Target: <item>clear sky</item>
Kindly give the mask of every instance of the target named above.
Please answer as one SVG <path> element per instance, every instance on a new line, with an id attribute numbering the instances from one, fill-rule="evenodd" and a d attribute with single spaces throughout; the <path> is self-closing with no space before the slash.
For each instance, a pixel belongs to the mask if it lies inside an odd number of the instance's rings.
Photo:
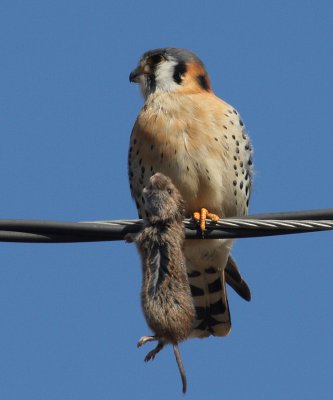
<path id="1" fill-rule="evenodd" d="M 172 46 L 190 48 L 203 59 L 210 74 L 214 91 L 241 112 L 255 149 L 255 181 L 251 207 L 251 213 L 324 208 L 332 207 L 332 159 L 333 139 L 332 116 L 332 72 L 333 4 L 331 0 L 229 1 L 154 1 L 2 0 L 0 7 L 0 176 L 1 182 L 0 217 L 73 221 L 136 218 L 136 210 L 130 196 L 127 179 L 127 151 L 130 131 L 142 103 L 138 88 L 128 82 L 128 76 L 142 52 L 157 47 Z M 138 302 L 142 274 L 135 246 L 115 242 L 87 244 L 0 244 L 0 396 L 1 400 L 172 399 L 182 398 L 180 381 L 172 350 L 168 347 L 151 363 L 145 364 L 143 359 L 150 346 L 138 350 L 135 344 L 141 335 L 149 333 Z M 188 378 L 188 399 L 321 399 L 331 399 L 333 390 L 332 360 L 333 356 L 333 235 L 329 232 L 289 236 L 238 240 L 233 252 L 252 290 L 253 301 L 246 303 L 229 290 L 233 329 L 227 338 L 212 338 L 185 342 L 180 348 Z"/>

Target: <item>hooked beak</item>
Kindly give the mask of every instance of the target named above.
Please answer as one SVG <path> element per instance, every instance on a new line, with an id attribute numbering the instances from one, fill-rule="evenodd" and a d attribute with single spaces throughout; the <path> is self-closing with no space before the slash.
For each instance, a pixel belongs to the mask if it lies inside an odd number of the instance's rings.
<path id="1" fill-rule="evenodd" d="M 141 77 L 144 73 L 144 72 L 141 66 L 138 66 L 136 69 L 131 72 L 129 76 L 129 80 L 130 82 L 139 83 L 140 81 L 140 75 Z"/>

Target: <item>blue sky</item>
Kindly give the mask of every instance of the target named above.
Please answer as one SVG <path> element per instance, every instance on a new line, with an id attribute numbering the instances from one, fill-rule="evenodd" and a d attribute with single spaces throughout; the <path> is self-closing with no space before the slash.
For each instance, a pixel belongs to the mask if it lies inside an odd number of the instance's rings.
<path id="1" fill-rule="evenodd" d="M 324 208 L 332 207 L 332 70 L 333 5 L 331 1 L 213 1 L 123 2 L 73 0 L 37 1 L 2 0 L 0 7 L 0 124 L 2 144 L 0 148 L 0 218 L 42 219 L 71 221 L 136 218 L 136 211 L 129 192 L 126 166 L 129 135 L 142 101 L 137 87 L 128 83 L 128 76 L 142 52 L 157 47 L 172 46 L 189 48 L 202 58 L 209 72 L 215 92 L 239 110 L 251 136 L 255 151 L 255 182 L 251 205 L 251 213 Z M 141 273 L 135 247 L 120 242 L 83 244 L 0 244 L 0 398 L 6 400 L 26 399 L 71 400 L 129 398 L 161 399 L 182 398 L 180 380 L 171 348 L 167 348 L 150 365 L 142 362 L 147 349 L 136 349 L 136 342 L 140 336 L 149 332 L 140 309 L 139 296 Z M 333 320 L 332 305 L 333 281 L 333 257 L 332 232 L 238 240 L 233 252 L 252 290 L 253 300 L 248 304 L 229 291 L 233 328 L 229 337 L 187 341 L 180 347 L 188 379 L 187 399 L 332 399 Z"/>

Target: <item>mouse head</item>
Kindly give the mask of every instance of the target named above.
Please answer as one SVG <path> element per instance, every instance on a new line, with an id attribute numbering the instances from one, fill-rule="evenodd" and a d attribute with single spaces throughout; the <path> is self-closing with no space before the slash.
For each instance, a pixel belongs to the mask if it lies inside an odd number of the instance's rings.
<path id="1" fill-rule="evenodd" d="M 159 220 L 165 221 L 174 219 L 178 221 L 183 221 L 185 210 L 185 204 L 183 199 L 179 192 L 169 177 L 166 176 L 161 173 L 156 173 L 150 178 L 148 183 L 143 190 L 143 197 L 145 201 L 144 205 L 147 213 L 148 213 L 150 221 L 155 222 Z"/>

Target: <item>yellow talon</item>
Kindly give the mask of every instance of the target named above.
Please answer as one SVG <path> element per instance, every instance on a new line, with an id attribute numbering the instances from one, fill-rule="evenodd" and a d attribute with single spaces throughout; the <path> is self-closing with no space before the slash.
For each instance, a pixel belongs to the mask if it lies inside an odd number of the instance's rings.
<path id="1" fill-rule="evenodd" d="M 203 233 L 206 229 L 206 220 L 207 218 L 212 220 L 213 221 L 219 221 L 220 217 L 216 214 L 211 213 L 205 208 L 201 208 L 200 212 L 194 212 L 193 215 L 194 220 L 195 220 L 199 223 L 200 229 Z"/>

